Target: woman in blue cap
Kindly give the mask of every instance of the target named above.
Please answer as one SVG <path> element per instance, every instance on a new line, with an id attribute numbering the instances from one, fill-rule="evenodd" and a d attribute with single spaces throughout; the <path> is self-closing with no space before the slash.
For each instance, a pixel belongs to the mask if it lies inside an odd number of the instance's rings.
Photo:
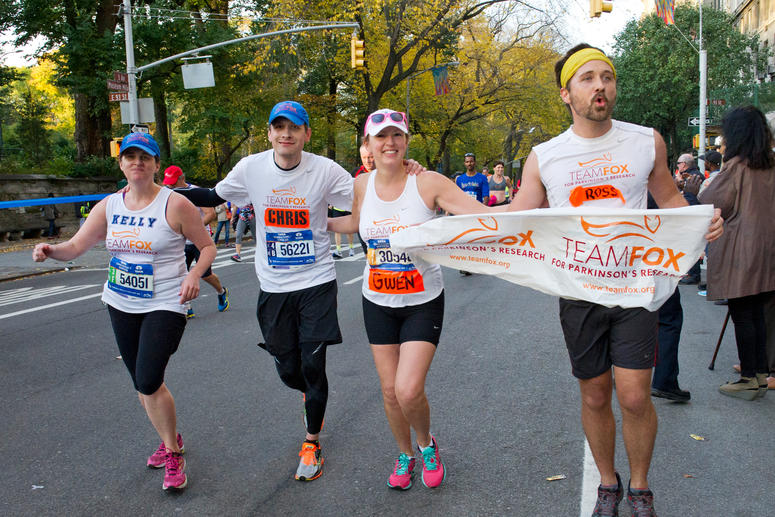
<path id="1" fill-rule="evenodd" d="M 119 350 L 137 391 L 140 402 L 162 440 L 161 446 L 147 459 L 147 466 L 153 468 L 165 467 L 163 489 L 182 489 L 187 485 L 182 437 L 176 431 L 176 415 L 174 399 L 164 383 L 164 373 L 171 355 L 176 351 L 186 324 L 186 303 L 198 296 L 200 275 L 209 268 L 216 255 L 214 243 L 202 224 L 198 209 L 181 195 L 153 183 L 160 166 L 159 148 L 152 136 L 140 133 L 132 133 L 123 139 L 120 148 L 119 165 L 128 182 L 129 190 L 110 195 L 97 204 L 84 224 L 70 240 L 56 245 L 41 243 L 33 250 L 33 259 L 39 263 L 49 258 L 68 262 L 81 255 L 103 239 L 111 255 L 108 277 L 103 290 L 102 300 L 107 306 Z M 187 238 L 200 249 L 200 260 L 187 272 L 183 250 Z"/>

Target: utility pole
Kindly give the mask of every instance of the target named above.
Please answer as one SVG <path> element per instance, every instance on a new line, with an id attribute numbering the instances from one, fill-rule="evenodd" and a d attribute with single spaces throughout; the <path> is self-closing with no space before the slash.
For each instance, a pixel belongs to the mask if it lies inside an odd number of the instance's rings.
<path id="1" fill-rule="evenodd" d="M 123 0 L 123 8 L 127 67 L 129 90 L 128 100 L 129 104 L 129 117 L 130 127 L 139 123 L 139 109 L 137 97 L 136 69 L 135 62 L 133 38 L 132 25 L 131 17 L 132 13 L 131 0 Z"/>
<path id="2" fill-rule="evenodd" d="M 699 8 L 699 67 L 700 85 L 699 116 L 700 120 L 698 156 L 704 156 L 706 144 L 706 125 L 707 103 L 707 52 L 703 46 L 703 27 L 702 0 L 698 0 Z M 704 160 L 698 160 L 699 171 L 704 173 Z"/>

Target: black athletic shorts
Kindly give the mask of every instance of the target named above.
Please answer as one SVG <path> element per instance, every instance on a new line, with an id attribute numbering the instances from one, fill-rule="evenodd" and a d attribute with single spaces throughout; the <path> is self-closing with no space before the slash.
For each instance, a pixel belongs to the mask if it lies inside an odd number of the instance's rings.
<path id="1" fill-rule="evenodd" d="M 265 343 L 258 344 L 275 357 L 297 350 L 299 343 L 324 343 L 328 345 L 341 343 L 342 339 L 337 317 L 337 289 L 336 280 L 301 290 L 284 293 L 276 293 L 260 292 L 257 307 L 257 318 Z"/>
<path id="2" fill-rule="evenodd" d="M 443 325 L 444 307 L 444 292 L 442 291 L 438 297 L 423 304 L 396 308 L 381 306 L 370 301 L 363 297 L 362 301 L 365 326 L 369 342 L 376 345 L 387 344 L 399 344 L 411 341 L 426 341 L 438 346 Z"/>
<path id="3" fill-rule="evenodd" d="M 612 365 L 630 369 L 648 369 L 654 367 L 657 336 L 658 313 L 639 308 L 607 307 L 589 302 L 564 299 L 560 297 L 560 319 L 571 363 L 573 375 L 580 379 L 590 379 L 598 376 L 609 370 Z"/>
<path id="4" fill-rule="evenodd" d="M 190 270 L 190 266 L 194 261 L 198 262 L 200 255 L 200 250 L 193 244 L 186 244 L 184 249 L 185 253 L 186 264 L 187 270 Z M 201 278 L 205 278 L 212 275 L 212 271 L 209 266 L 208 268 L 201 276 Z"/>

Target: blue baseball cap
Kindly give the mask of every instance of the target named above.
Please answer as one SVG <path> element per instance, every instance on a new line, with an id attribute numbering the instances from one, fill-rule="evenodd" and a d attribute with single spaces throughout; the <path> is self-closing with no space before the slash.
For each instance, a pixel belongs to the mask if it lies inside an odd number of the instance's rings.
<path id="1" fill-rule="evenodd" d="M 276 104 L 271 110 L 269 118 L 269 125 L 277 118 L 282 117 L 286 118 L 298 126 L 305 125 L 309 126 L 309 118 L 307 112 L 298 102 L 292 101 L 283 101 Z"/>
<path id="2" fill-rule="evenodd" d="M 122 153 L 126 150 L 133 147 L 140 149 L 155 157 L 160 157 L 160 150 L 158 145 L 154 139 L 150 134 L 140 133 L 131 133 L 123 138 L 120 147 L 120 153 Z"/>

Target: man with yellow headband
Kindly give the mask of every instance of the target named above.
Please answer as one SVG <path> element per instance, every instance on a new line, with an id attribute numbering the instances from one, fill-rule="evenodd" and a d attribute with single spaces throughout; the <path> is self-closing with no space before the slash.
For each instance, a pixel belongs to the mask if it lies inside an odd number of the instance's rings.
<path id="1" fill-rule="evenodd" d="M 562 101 L 567 105 L 573 120 L 572 126 L 562 134 L 534 148 L 526 160 L 520 189 L 509 207 L 509 211 L 539 208 L 548 201 L 549 207 L 608 207 L 646 209 L 649 191 L 661 209 L 686 206 L 686 201 L 677 189 L 667 166 L 666 146 L 661 136 L 653 129 L 611 119 L 617 93 L 616 72 L 612 62 L 602 51 L 586 44 L 580 44 L 568 51 L 554 67 Z M 624 492 L 620 477 L 614 467 L 616 424 L 612 410 L 613 368 L 622 420 L 623 435 L 630 466 L 628 497 L 634 516 L 656 515 L 647 478 L 657 430 L 657 416 L 649 395 L 656 347 L 657 313 L 640 308 L 625 309 L 560 298 L 560 318 L 573 372 L 580 385 L 582 425 L 601 477 L 601 483 L 593 516 L 618 515 L 618 507 Z M 718 209 L 705 238 L 711 241 L 722 234 L 722 221 Z"/>

